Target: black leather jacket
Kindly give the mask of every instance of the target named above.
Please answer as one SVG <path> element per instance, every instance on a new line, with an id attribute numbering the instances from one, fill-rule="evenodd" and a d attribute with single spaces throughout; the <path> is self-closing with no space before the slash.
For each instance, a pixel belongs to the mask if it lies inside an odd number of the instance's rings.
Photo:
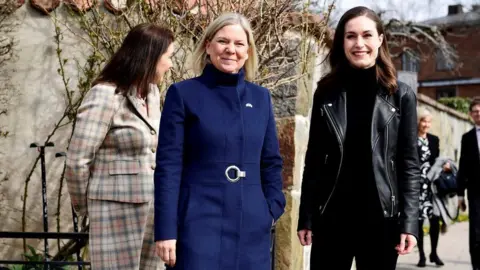
<path id="1" fill-rule="evenodd" d="M 379 90 L 374 103 L 371 130 L 372 160 L 374 177 L 378 188 L 378 194 L 385 218 L 399 218 L 401 232 L 411 234 L 417 237 L 418 233 L 419 200 L 420 190 L 420 174 L 417 147 L 417 128 L 416 95 L 406 84 L 399 82 L 397 91 L 391 95 L 384 89 Z M 314 97 L 308 146 L 305 159 L 298 230 L 307 229 L 312 229 L 312 222 L 316 222 L 318 216 L 324 213 L 335 190 L 340 171 L 344 153 L 343 148 L 346 129 L 346 91 L 338 91 L 327 93 L 322 93 L 318 90 Z"/>

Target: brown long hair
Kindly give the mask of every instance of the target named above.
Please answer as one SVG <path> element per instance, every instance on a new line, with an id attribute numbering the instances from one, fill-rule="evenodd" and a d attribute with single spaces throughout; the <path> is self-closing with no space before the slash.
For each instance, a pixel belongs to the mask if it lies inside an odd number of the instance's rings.
<path id="1" fill-rule="evenodd" d="M 376 69 L 377 81 L 390 93 L 394 93 L 398 87 L 396 77 L 396 71 L 389 52 L 386 36 L 383 24 L 375 12 L 366 7 L 358 6 L 347 11 L 341 18 L 335 31 L 332 48 L 328 54 L 327 57 L 331 69 L 329 73 L 319 81 L 318 88 L 334 88 L 339 87 L 346 69 L 349 65 L 349 61 L 346 57 L 344 49 L 344 41 L 345 27 L 348 21 L 357 17 L 365 16 L 375 22 L 378 34 L 384 36 L 376 62 Z"/>
<path id="2" fill-rule="evenodd" d="M 125 38 L 121 46 L 105 66 L 93 83 L 93 85 L 100 83 L 111 83 L 117 85 L 117 91 L 126 96 L 131 87 L 135 86 L 140 96 L 145 97 L 148 93 L 149 89 L 149 84 L 154 83 L 156 76 L 156 65 L 161 56 L 167 51 L 169 46 L 174 40 L 174 35 L 170 30 L 151 23 L 142 23 L 132 28 Z"/>

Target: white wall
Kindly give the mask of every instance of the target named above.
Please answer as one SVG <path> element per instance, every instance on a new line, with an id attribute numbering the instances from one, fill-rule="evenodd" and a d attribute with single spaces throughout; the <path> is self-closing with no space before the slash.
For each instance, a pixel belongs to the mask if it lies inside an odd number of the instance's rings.
<path id="1" fill-rule="evenodd" d="M 26 3 L 15 12 L 18 25 L 13 35 L 17 41 L 17 58 L 1 71 L 1 76 L 5 76 L 9 71 L 14 70 L 10 73 L 15 92 L 14 97 L 8 107 L 9 115 L 0 119 L 10 133 L 7 139 L 0 138 L 0 215 L 3 219 L 0 223 L 0 231 L 21 231 L 23 196 L 26 178 L 33 165 L 38 153 L 36 149 L 29 148 L 30 143 L 35 142 L 43 144 L 54 127 L 54 123 L 59 120 L 66 105 L 65 98 L 65 92 L 61 78 L 56 71 L 59 67 L 56 55 L 56 45 L 54 41 L 54 25 L 51 17 L 45 16 L 34 10 Z M 71 126 L 66 126 L 59 129 L 51 139 L 55 143 L 55 147 L 46 149 L 46 163 L 48 186 L 48 197 L 49 231 L 56 231 L 56 210 L 59 186 L 60 171 L 63 167 L 63 159 L 54 159 L 55 152 L 66 151 L 66 140 L 69 136 Z M 40 163 L 38 164 L 28 186 L 26 225 L 26 231 L 43 231 Z M 22 241 L 18 240 L 0 239 L 0 258 L 13 259 L 20 258 Z M 78 46 L 79 42 L 66 31 L 64 39 L 63 53 L 66 59 L 75 55 L 80 56 L 82 51 Z M 64 186 L 61 203 L 62 207 L 62 227 L 64 231 L 71 228 L 71 212 L 69 199 Z M 66 66 L 66 71 L 71 79 L 71 88 L 75 89 L 77 69 L 74 61 L 69 61 Z M 40 241 L 29 239 L 28 244 L 44 249 Z M 64 14 L 63 7 L 57 9 L 61 18 Z M 56 241 L 50 241 L 52 249 Z"/>

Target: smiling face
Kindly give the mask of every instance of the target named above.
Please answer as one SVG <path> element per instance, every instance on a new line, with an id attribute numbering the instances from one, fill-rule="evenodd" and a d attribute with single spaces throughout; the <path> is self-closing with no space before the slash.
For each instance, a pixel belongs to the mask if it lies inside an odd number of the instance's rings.
<path id="1" fill-rule="evenodd" d="M 346 58 L 353 67 L 365 69 L 374 66 L 378 55 L 379 49 L 383 41 L 383 35 L 379 35 L 377 30 L 376 23 L 372 20 L 365 16 L 358 16 L 347 22 L 345 26 L 344 41 L 344 50 Z"/>
<path id="2" fill-rule="evenodd" d="M 244 65 L 249 56 L 248 54 L 249 48 L 247 35 L 244 29 L 240 25 L 237 24 L 233 25 L 227 25 L 220 29 L 214 36 L 211 41 L 207 41 L 206 46 L 206 51 L 209 56 L 211 63 L 219 70 L 226 73 L 237 73 Z"/>
<path id="3" fill-rule="evenodd" d="M 421 118 L 418 124 L 418 133 L 421 134 L 427 134 L 431 126 L 432 119 L 433 118 L 429 115 Z"/>

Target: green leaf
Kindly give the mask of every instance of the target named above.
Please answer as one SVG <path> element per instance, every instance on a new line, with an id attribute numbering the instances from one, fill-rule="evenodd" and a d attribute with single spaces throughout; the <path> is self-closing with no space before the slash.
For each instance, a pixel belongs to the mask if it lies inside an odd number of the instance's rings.
<path id="1" fill-rule="evenodd" d="M 28 245 L 28 247 L 32 255 L 37 255 L 37 252 L 36 251 L 32 246 Z"/>
<path id="2" fill-rule="evenodd" d="M 437 101 L 444 105 L 458 111 L 462 113 L 467 114 L 469 113 L 469 107 L 471 102 L 471 98 L 455 97 L 443 97 L 445 98 L 441 98 Z"/>

